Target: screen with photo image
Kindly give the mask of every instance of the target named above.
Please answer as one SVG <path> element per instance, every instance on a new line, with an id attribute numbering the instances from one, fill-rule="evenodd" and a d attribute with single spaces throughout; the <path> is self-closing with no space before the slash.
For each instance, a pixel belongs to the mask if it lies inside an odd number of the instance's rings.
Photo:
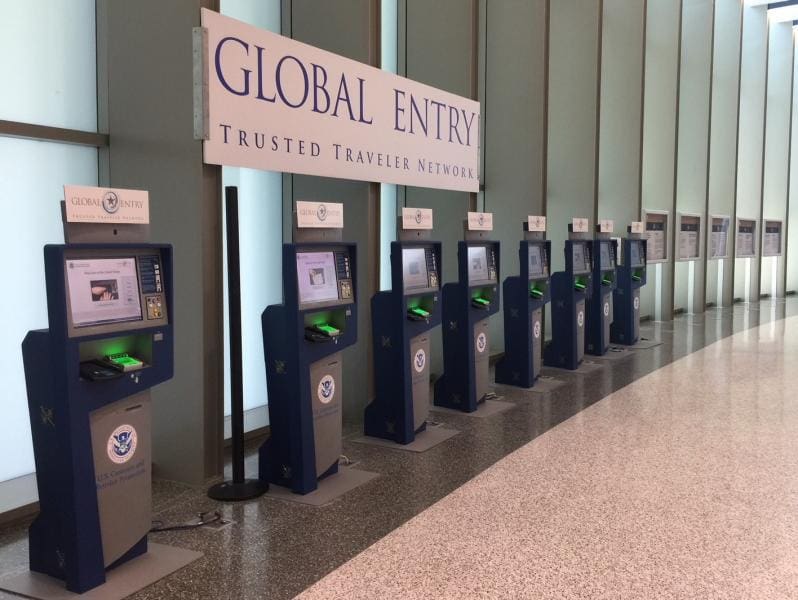
<path id="1" fill-rule="evenodd" d="M 589 269 L 587 262 L 586 251 L 586 246 L 581 243 L 572 243 L 572 264 L 573 272 L 578 273 L 582 273 L 588 271 Z"/>
<path id="2" fill-rule="evenodd" d="M 339 298 L 334 256 L 334 252 L 298 252 L 296 257 L 299 298 L 300 304 L 316 303 L 337 300 Z"/>
<path id="3" fill-rule="evenodd" d="M 426 261 L 426 253 L 424 248 L 402 248 L 403 278 L 405 290 L 427 288 L 429 284 Z"/>
<path id="4" fill-rule="evenodd" d="M 468 246 L 468 277 L 469 283 L 473 282 L 489 280 L 489 270 L 487 260 L 487 248 L 484 246 Z"/>
<path id="5" fill-rule="evenodd" d="M 528 273 L 529 277 L 537 277 L 545 275 L 542 248 L 542 246 L 538 244 L 528 244 Z"/>
<path id="6" fill-rule="evenodd" d="M 141 320 L 142 312 L 135 258 L 130 257 L 110 258 L 70 259 L 66 261 L 67 277 L 72 323 L 76 327 L 85 327 L 102 324 Z"/>

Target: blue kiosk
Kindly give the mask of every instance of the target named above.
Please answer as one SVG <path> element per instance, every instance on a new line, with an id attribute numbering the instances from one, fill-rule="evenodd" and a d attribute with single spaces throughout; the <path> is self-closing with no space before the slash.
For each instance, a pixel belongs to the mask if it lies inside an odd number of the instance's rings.
<path id="1" fill-rule="evenodd" d="M 261 480 L 288 488 L 299 495 L 315 491 L 320 479 L 337 473 L 342 444 L 342 350 L 357 341 L 356 262 L 356 245 L 342 242 L 343 205 L 335 203 L 297 202 L 293 243 L 283 245 L 284 303 L 267 307 L 261 316 L 268 391 L 271 435 L 259 449 L 259 476 Z M 340 226 L 328 226 L 335 221 Z"/>
<path id="2" fill-rule="evenodd" d="M 495 366 L 495 378 L 497 383 L 528 388 L 533 386 L 541 371 L 544 330 L 543 309 L 550 300 L 550 258 L 551 242 L 545 239 L 545 217 L 531 217 L 523 224 L 524 236 L 519 245 L 520 275 L 507 277 L 503 284 L 505 353 Z"/>
<path id="3" fill-rule="evenodd" d="M 470 213 L 465 226 L 465 240 L 458 242 L 458 282 L 444 284 L 442 294 L 442 330 L 444 365 L 444 374 L 435 382 L 434 399 L 435 406 L 466 412 L 475 412 L 481 403 L 497 396 L 490 391 L 489 358 L 489 318 L 499 310 L 500 243 L 489 239 L 489 234 L 492 229 L 492 213 Z"/>
<path id="4" fill-rule="evenodd" d="M 390 440 L 403 445 L 413 442 L 418 434 L 425 430 L 430 406 L 430 331 L 441 323 L 440 287 L 441 243 L 429 240 L 432 224 L 432 211 L 427 209 L 403 209 L 412 213 L 410 223 L 402 224 L 406 216 L 401 217 L 397 241 L 391 243 L 391 268 L 392 290 L 379 292 L 372 297 L 371 306 L 373 351 L 375 372 L 376 398 L 365 408 L 365 435 Z"/>
<path id="5" fill-rule="evenodd" d="M 592 292 L 587 298 L 586 305 L 586 345 L 585 350 L 588 354 L 602 356 L 609 350 L 611 325 L 614 317 L 613 306 L 613 293 L 617 285 L 617 241 L 610 237 L 613 229 L 611 221 L 602 221 L 600 225 L 596 225 L 596 233 L 593 243 L 594 258 L 592 268 L 592 276 L 591 280 Z"/>
<path id="6" fill-rule="evenodd" d="M 30 570 L 63 580 L 68 591 L 82 594 L 106 582 L 106 571 L 148 552 L 147 535 L 151 527 L 151 388 L 173 377 L 172 246 L 145 242 L 147 226 L 65 223 L 66 244 L 44 247 L 45 278 L 48 312 L 48 329 L 29 331 L 22 344 L 40 509 L 29 529 Z M 103 200 L 103 207 L 119 200 L 110 191 Z"/>
<path id="7" fill-rule="evenodd" d="M 565 270 L 553 274 L 551 282 L 552 340 L 546 347 L 544 353 L 544 365 L 571 370 L 577 369 L 583 360 L 585 348 L 585 323 L 586 301 L 592 291 L 591 278 L 593 241 L 581 232 L 573 233 L 573 225 L 569 225 L 569 238 L 565 242 Z M 587 230 L 586 226 L 581 229 Z"/>
<path id="8" fill-rule="evenodd" d="M 627 345 L 634 345 L 640 338 L 640 290 L 646 283 L 646 265 L 647 247 L 646 242 L 641 233 L 633 233 L 634 225 L 628 227 L 628 236 L 622 240 L 622 264 L 617 268 L 618 278 L 618 283 L 614 293 L 614 319 L 610 332 L 612 342 Z M 637 228 L 642 230 L 642 223 Z"/>

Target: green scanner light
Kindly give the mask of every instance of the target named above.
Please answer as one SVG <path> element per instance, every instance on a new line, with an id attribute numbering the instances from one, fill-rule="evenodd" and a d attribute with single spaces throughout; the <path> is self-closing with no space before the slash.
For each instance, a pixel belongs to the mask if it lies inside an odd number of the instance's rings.
<path id="1" fill-rule="evenodd" d="M 429 316 L 429 312 L 419 307 L 414 307 L 410 309 L 413 314 L 414 314 L 425 318 Z"/>
<path id="2" fill-rule="evenodd" d="M 340 332 L 338 329 L 326 323 L 324 324 L 317 325 L 317 328 L 321 331 L 329 335 L 336 335 Z"/>
<path id="3" fill-rule="evenodd" d="M 583 284 L 579 282 L 575 282 L 574 285 L 576 289 L 581 290 L 585 290 L 586 287 L 585 284 Z"/>
<path id="4" fill-rule="evenodd" d="M 490 301 L 484 298 L 480 297 L 476 297 L 472 299 L 478 303 L 484 305 L 489 305 Z"/>
<path id="5" fill-rule="evenodd" d="M 536 288 L 532 288 L 530 291 L 531 295 L 532 295 L 538 298 L 543 297 L 543 295 L 544 295 L 542 291 Z"/>
<path id="6" fill-rule="evenodd" d="M 632 275 L 632 279 L 635 281 L 641 281 L 641 277 L 637 275 Z"/>
<path id="7" fill-rule="evenodd" d="M 606 285 L 610 285 L 612 282 L 612 280 L 608 278 L 603 278 L 602 281 L 602 283 Z"/>

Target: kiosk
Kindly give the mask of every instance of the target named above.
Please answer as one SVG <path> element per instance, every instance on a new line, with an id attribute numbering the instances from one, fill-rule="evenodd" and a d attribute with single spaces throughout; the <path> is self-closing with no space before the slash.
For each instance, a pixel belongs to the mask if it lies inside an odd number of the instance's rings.
<path id="1" fill-rule="evenodd" d="M 628 237 L 622 239 L 622 264 L 617 268 L 618 282 L 614 294 L 614 319 L 610 329 L 611 341 L 618 344 L 633 345 L 639 340 L 640 304 L 640 290 L 646 283 L 646 264 L 647 242 L 642 237 L 642 224 L 632 225 L 629 229 Z M 636 227 L 640 233 L 633 232 Z"/>
<path id="2" fill-rule="evenodd" d="M 588 295 L 586 303 L 586 344 L 585 351 L 589 354 L 601 356 L 608 352 L 610 341 L 610 328 L 614 318 L 613 305 L 613 292 L 616 288 L 617 284 L 616 268 L 617 264 L 617 241 L 610 238 L 613 228 L 612 221 L 603 221 L 597 227 L 596 235 L 593 241 L 594 258 L 591 277 L 592 292 Z"/>
<path id="3" fill-rule="evenodd" d="M 458 242 L 458 282 L 445 284 L 442 291 L 443 315 L 442 336 L 443 340 L 444 374 L 436 381 L 434 402 L 436 406 L 473 413 L 483 401 L 496 396 L 489 389 L 489 317 L 499 310 L 500 294 L 498 285 L 500 270 L 500 242 L 489 240 L 487 235 L 492 229 L 492 213 L 470 213 L 465 228 L 465 241 Z"/>
<path id="4" fill-rule="evenodd" d="M 379 292 L 371 298 L 373 351 L 375 372 L 376 398 L 365 408 L 365 435 L 391 440 L 403 445 L 413 442 L 417 434 L 425 430 L 430 404 L 430 377 L 429 372 L 430 330 L 440 324 L 441 314 L 439 299 L 440 285 L 441 243 L 429 241 L 432 224 L 432 211 L 428 209 L 403 209 L 403 223 L 399 228 L 399 241 L 391 242 L 391 262 L 392 290 Z M 407 219 L 405 212 L 413 213 Z"/>
<path id="5" fill-rule="evenodd" d="M 544 351 L 544 364 L 548 366 L 576 370 L 583 360 L 585 348 L 585 320 L 586 300 L 592 292 L 591 280 L 592 262 L 592 240 L 578 237 L 588 230 L 586 223 L 578 228 L 584 232 L 574 232 L 574 226 L 569 224 L 569 239 L 565 241 L 565 271 L 554 273 L 551 279 L 552 329 L 552 339 Z M 586 221 L 586 219 L 575 219 L 575 221 Z"/>
<path id="6" fill-rule="evenodd" d="M 524 223 L 524 238 L 519 245 L 520 275 L 507 277 L 503 283 L 505 354 L 496 364 L 495 377 L 497 383 L 530 388 L 540 374 L 542 362 L 543 321 L 543 310 L 550 297 L 549 283 L 551 242 L 545 239 L 545 217 L 529 217 L 528 222 Z"/>
<path id="7" fill-rule="evenodd" d="M 106 582 L 106 571 L 147 552 L 147 535 L 151 527 L 151 388 L 173 377 L 172 250 L 169 245 L 136 242 L 135 225 L 65 224 L 67 244 L 44 246 L 44 257 L 49 329 L 28 332 L 22 344 L 40 507 L 40 512 L 29 528 L 30 569 L 64 581 L 68 591 L 82 594 Z M 102 204 L 107 207 L 119 202 L 115 193 L 107 192 Z M 117 234 L 129 243 L 107 243 Z"/>
<path id="8" fill-rule="evenodd" d="M 283 245 L 284 303 L 266 307 L 262 317 L 271 435 L 259 450 L 259 475 L 261 480 L 289 488 L 295 493 L 306 494 L 316 489 L 319 479 L 337 473 L 342 444 L 342 350 L 357 341 L 356 267 L 356 245 L 341 242 L 343 222 L 343 205 L 332 203 L 297 202 L 293 243 Z"/>

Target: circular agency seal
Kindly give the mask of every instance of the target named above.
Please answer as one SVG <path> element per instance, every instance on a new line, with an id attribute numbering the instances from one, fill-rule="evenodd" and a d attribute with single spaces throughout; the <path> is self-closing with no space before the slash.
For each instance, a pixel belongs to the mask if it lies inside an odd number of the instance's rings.
<path id="1" fill-rule="evenodd" d="M 335 381 L 332 375 L 327 374 L 321 378 L 317 388 L 317 397 L 322 404 L 328 404 L 332 399 L 335 392 Z"/>
<path id="2" fill-rule="evenodd" d="M 137 447 L 137 433 L 134 427 L 128 424 L 124 424 L 117 427 L 112 433 L 107 442 L 107 453 L 110 460 L 116 464 L 124 464 L 133 458 Z"/>

